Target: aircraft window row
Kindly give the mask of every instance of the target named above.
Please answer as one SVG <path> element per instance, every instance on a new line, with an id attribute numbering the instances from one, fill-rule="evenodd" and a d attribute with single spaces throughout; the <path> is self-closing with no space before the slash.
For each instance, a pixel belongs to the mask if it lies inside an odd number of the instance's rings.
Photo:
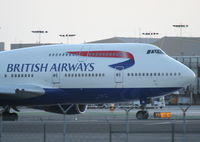
<path id="1" fill-rule="evenodd" d="M 76 56 L 78 55 L 66 53 L 49 53 L 49 56 L 55 57 L 60 56 Z"/>
<path id="2" fill-rule="evenodd" d="M 118 77 L 120 77 L 122 75 L 119 73 L 114 74 Z"/>
<path id="3" fill-rule="evenodd" d="M 66 76 L 64 77 L 103 77 L 106 75 L 103 73 L 69 73 L 64 75 Z"/>
<path id="4" fill-rule="evenodd" d="M 15 78 L 22 78 L 25 77 L 23 78 L 30 77 L 34 77 L 34 75 L 32 74 L 11 74 L 10 77 Z M 6 73 L 4 76 L 5 78 L 8 77 L 9 77 Z"/>
<path id="5" fill-rule="evenodd" d="M 104 53 L 90 53 L 89 51 L 88 56 L 108 56 L 106 57 L 111 56 L 122 56 L 122 53 L 111 53 L 113 52 L 109 53 L 108 52 Z"/>
<path id="6" fill-rule="evenodd" d="M 181 76 L 181 73 L 180 72 L 176 73 L 177 72 L 173 73 L 127 73 L 127 76 Z"/>
<path id="7" fill-rule="evenodd" d="M 119 56 L 117 57 L 122 56 L 122 53 L 110 53 L 106 52 L 106 53 L 101 52 L 103 53 L 99 52 L 100 53 L 96 52 L 88 52 L 88 54 L 86 55 L 91 56 L 108 56 L 106 57 L 111 56 L 111 57 L 114 56 Z M 77 54 L 62 53 L 49 53 L 49 56 L 53 57 L 62 56 L 77 56 Z"/>

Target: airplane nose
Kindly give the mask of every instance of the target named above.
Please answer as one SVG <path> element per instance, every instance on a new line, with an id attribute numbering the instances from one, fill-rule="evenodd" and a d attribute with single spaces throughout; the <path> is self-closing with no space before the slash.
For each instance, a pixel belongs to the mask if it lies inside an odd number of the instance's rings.
<path id="1" fill-rule="evenodd" d="M 185 78 L 186 83 L 189 84 L 193 84 L 196 78 L 196 76 L 194 72 L 190 69 L 187 67 L 186 67 L 184 76 Z"/>

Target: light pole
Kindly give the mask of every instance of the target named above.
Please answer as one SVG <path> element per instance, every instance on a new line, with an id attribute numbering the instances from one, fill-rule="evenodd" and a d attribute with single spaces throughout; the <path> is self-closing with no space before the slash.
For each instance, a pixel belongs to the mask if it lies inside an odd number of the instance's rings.
<path id="1" fill-rule="evenodd" d="M 182 29 L 184 28 L 186 28 L 190 27 L 186 24 L 175 24 L 171 26 L 174 26 L 172 27 L 179 28 L 180 32 L 180 37 L 182 37 Z"/>
<path id="2" fill-rule="evenodd" d="M 47 31 L 38 30 L 36 31 L 31 31 L 32 33 L 37 34 L 39 35 L 38 40 L 39 45 L 41 42 L 41 34 L 45 34 L 49 32 Z"/>
<path id="3" fill-rule="evenodd" d="M 150 39 L 153 35 L 154 36 L 159 35 L 159 33 L 155 32 L 143 32 L 142 35 L 149 36 Z M 150 44 L 150 41 L 149 42 Z"/>
<path id="4" fill-rule="evenodd" d="M 1 31 L 1 26 L 0 29 Z"/>
<path id="5" fill-rule="evenodd" d="M 72 37 L 76 36 L 76 34 L 60 34 L 59 36 L 64 38 L 67 37 L 67 44 L 69 44 L 69 38 Z"/>
<path id="6" fill-rule="evenodd" d="M 146 35 L 151 35 L 149 36 L 154 35 L 158 35 L 160 33 L 152 32 L 146 32 L 141 34 Z"/>

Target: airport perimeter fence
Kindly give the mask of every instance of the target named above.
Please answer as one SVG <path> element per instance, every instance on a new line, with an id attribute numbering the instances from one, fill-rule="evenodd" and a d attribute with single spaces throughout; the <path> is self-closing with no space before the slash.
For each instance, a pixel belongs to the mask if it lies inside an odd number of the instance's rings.
<path id="1" fill-rule="evenodd" d="M 192 123 L 190 121 L 186 122 L 184 127 L 182 121 L 164 121 L 142 120 L 130 120 L 128 121 L 122 120 L 120 121 L 114 121 L 100 122 L 96 121 L 80 122 L 79 121 L 75 122 L 53 121 L 22 121 L 6 122 L 8 121 L 1 122 L 0 129 L 0 142 L 147 142 L 145 141 L 152 142 L 199 142 L 200 134 L 200 127 L 199 120 L 197 120 Z"/>

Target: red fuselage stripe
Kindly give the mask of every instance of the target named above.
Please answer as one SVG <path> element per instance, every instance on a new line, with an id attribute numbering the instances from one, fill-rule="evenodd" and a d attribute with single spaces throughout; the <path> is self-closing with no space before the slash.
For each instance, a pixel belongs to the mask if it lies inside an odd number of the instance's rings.
<path id="1" fill-rule="evenodd" d="M 125 58 L 134 59 L 133 55 L 128 52 L 118 51 L 76 51 L 74 52 L 68 52 L 66 53 L 74 54 L 80 56 L 95 57 L 101 57 L 116 58 Z"/>

